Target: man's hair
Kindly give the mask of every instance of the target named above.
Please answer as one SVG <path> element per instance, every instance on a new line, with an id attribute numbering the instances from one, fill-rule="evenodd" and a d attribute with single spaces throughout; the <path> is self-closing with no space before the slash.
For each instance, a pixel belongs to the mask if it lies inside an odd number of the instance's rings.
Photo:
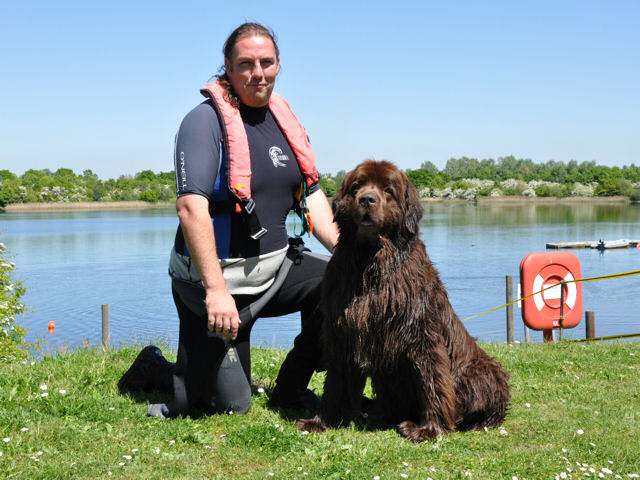
<path id="1" fill-rule="evenodd" d="M 277 38 L 273 30 L 259 23 L 253 22 L 245 22 L 232 31 L 223 46 L 223 53 L 225 60 L 232 64 L 234 50 L 237 42 L 243 38 L 253 36 L 262 36 L 270 39 L 274 46 L 277 58 L 279 58 L 279 50 L 277 42 Z M 220 81 L 221 85 L 225 88 L 227 99 L 232 105 L 239 107 L 240 101 L 234 90 L 228 77 L 224 63 L 219 69 L 219 74 L 215 75 L 215 78 Z"/>

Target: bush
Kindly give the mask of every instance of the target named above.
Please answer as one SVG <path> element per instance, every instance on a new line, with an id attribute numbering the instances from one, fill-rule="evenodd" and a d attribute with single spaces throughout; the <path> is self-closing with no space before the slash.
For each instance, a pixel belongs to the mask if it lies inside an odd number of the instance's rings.
<path id="1" fill-rule="evenodd" d="M 158 193 L 158 200 L 161 201 L 175 201 L 176 198 L 175 189 L 168 185 L 162 185 L 161 188 Z"/>
<path id="2" fill-rule="evenodd" d="M 331 197 L 335 195 L 337 191 L 336 183 L 334 179 L 328 176 L 321 176 L 319 181 L 319 185 L 320 189 L 324 192 L 327 197 Z"/>
<path id="3" fill-rule="evenodd" d="M 26 290 L 20 282 L 12 278 L 12 273 L 15 268 L 15 264 L 9 260 L 5 245 L 0 242 L 0 362 L 6 363 L 26 358 L 29 354 L 24 343 L 25 329 L 16 323 L 16 316 L 24 312 L 25 306 L 20 300 Z"/>
<path id="4" fill-rule="evenodd" d="M 0 180 L 0 207 L 3 207 L 11 203 L 19 203 L 22 199 L 22 191 L 20 188 L 20 182 L 17 178 L 13 179 Z"/>
<path id="5" fill-rule="evenodd" d="M 148 190 L 141 192 L 139 196 L 139 200 L 140 200 L 152 203 L 157 203 L 159 199 L 158 200 L 158 195 L 156 191 L 151 190 Z"/>
<path id="6" fill-rule="evenodd" d="M 630 196 L 630 200 L 633 202 L 640 202 L 640 190 L 639 188 L 635 188 L 633 192 L 632 192 Z"/>
<path id="7" fill-rule="evenodd" d="M 500 183 L 501 189 L 504 195 L 511 196 L 518 196 L 522 195 L 528 189 L 527 184 L 520 180 L 514 179 L 508 179 Z"/>
<path id="8" fill-rule="evenodd" d="M 550 188 L 547 184 L 543 184 L 538 186 L 534 189 L 534 190 L 537 197 L 547 197 L 551 196 L 551 193 Z"/>
<path id="9" fill-rule="evenodd" d="M 629 180 L 623 179 L 621 178 L 616 181 L 616 186 L 618 191 L 620 195 L 623 195 L 628 197 L 632 197 L 636 190 L 633 185 Z"/>

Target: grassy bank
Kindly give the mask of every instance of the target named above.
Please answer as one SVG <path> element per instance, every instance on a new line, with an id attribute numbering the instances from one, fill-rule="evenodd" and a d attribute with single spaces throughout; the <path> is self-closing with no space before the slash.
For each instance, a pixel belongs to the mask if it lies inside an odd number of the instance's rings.
<path id="1" fill-rule="evenodd" d="M 266 409 L 267 394 L 285 354 L 280 350 L 256 349 L 253 355 L 254 388 L 253 407 L 247 416 L 223 415 L 197 419 L 158 420 L 144 417 L 148 401 L 164 400 L 158 396 L 120 397 L 115 386 L 118 379 L 137 354 L 137 349 L 127 348 L 105 354 L 86 349 L 27 364 L 0 365 L 0 479 L 124 478 L 129 479 L 273 478 L 352 479 L 486 479 L 623 478 L 631 478 L 640 473 L 640 342 L 584 345 L 572 344 L 513 346 L 490 344 L 484 347 L 511 372 L 512 400 L 509 413 L 502 429 L 452 434 L 414 446 L 391 429 L 375 429 L 375 414 L 355 425 L 321 434 L 304 435 L 291 426 L 297 415 Z M 312 378 L 314 390 L 322 391 L 322 374 Z"/>

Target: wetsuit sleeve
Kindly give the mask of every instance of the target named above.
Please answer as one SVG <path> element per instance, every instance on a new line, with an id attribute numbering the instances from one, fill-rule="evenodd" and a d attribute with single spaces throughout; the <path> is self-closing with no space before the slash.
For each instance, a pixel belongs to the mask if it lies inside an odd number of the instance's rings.
<path id="1" fill-rule="evenodd" d="M 209 199 L 213 197 L 215 183 L 220 163 L 221 153 L 221 129 L 216 114 L 208 101 L 199 105 L 186 115 L 176 135 L 175 148 L 175 166 L 178 197 L 190 194 L 199 194 Z"/>
<path id="2" fill-rule="evenodd" d="M 308 187 L 308 195 L 309 195 L 313 193 L 319 189 L 319 183 L 317 182 Z"/>

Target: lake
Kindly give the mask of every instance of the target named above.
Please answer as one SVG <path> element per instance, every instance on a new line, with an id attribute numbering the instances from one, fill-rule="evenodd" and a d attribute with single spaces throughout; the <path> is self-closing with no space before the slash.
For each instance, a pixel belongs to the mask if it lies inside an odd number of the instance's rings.
<path id="1" fill-rule="evenodd" d="M 159 342 L 177 348 L 178 322 L 171 296 L 167 264 L 177 222 L 175 210 L 124 210 L 120 211 L 12 213 L 0 214 L 0 240 L 6 244 L 16 264 L 15 277 L 23 281 L 28 290 L 23 299 L 31 311 L 19 318 L 19 323 L 28 329 L 28 340 L 44 340 L 51 348 L 67 345 L 74 347 L 85 341 L 98 345 L 101 337 L 101 304 L 110 304 L 111 344 Z M 497 205 L 427 204 L 421 225 L 422 239 L 446 286 L 453 306 L 462 319 L 505 303 L 505 275 L 512 275 L 518 283 L 520 262 L 527 253 L 544 251 L 547 242 L 629 238 L 640 239 L 640 206 L 616 204 L 586 203 Z M 636 333 L 640 331 L 640 275 L 618 279 L 583 283 L 583 310 L 595 311 L 597 336 Z M 640 249 L 627 248 L 600 252 L 588 249 L 573 250 L 581 262 L 583 278 L 630 271 L 640 269 Z M 257 346 L 290 347 L 299 329 L 299 315 L 257 321 L 252 333 L 252 343 Z M 506 341 L 505 309 L 464 322 L 471 335 L 485 341 Z M 576 328 L 564 331 L 564 338 L 584 338 L 584 319 Z M 524 333 L 520 310 L 515 309 L 516 340 L 523 341 Z M 327 253 L 312 237 L 305 241 L 313 251 Z M 56 324 L 55 334 L 49 334 L 46 327 L 51 320 Z M 532 341 L 542 341 L 541 332 L 531 332 Z"/>

